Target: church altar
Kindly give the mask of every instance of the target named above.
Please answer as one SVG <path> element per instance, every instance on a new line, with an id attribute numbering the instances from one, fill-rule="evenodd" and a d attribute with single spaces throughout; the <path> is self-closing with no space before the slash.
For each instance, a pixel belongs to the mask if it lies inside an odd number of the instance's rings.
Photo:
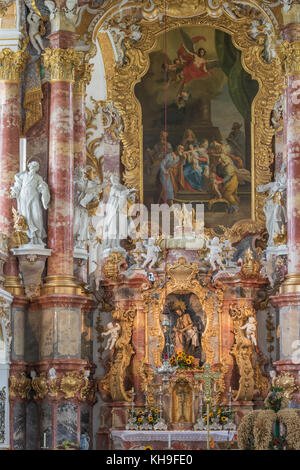
<path id="1" fill-rule="evenodd" d="M 207 432 L 205 431 L 156 431 L 152 430 L 146 431 L 112 430 L 110 434 L 112 449 L 117 450 L 141 450 L 146 447 L 150 447 L 155 450 L 183 450 L 187 449 L 194 450 L 202 450 L 206 449 Z M 224 449 L 229 447 L 233 448 L 236 443 L 236 431 L 224 430 L 217 430 L 209 432 L 211 448 L 215 448 Z"/>

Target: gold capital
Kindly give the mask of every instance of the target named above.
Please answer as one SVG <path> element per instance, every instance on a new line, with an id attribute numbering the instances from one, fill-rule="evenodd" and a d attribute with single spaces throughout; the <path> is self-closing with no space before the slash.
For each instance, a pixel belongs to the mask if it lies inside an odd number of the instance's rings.
<path id="1" fill-rule="evenodd" d="M 83 52 L 75 51 L 75 48 L 63 49 L 59 48 L 51 49 L 47 48 L 43 57 L 45 67 L 49 69 L 51 73 L 51 81 L 69 81 L 73 82 L 75 78 L 75 69 L 81 64 L 82 60 Z"/>
<path id="2" fill-rule="evenodd" d="M 28 54 L 20 50 L 16 51 L 12 51 L 11 49 L 5 48 L 0 51 L 0 81 L 20 82 L 22 73 L 24 72 L 27 60 Z"/>
<path id="3" fill-rule="evenodd" d="M 286 75 L 300 74 L 300 41 L 289 42 L 287 41 L 282 41 L 278 48 L 278 53 L 281 61 L 282 67 Z"/>
<path id="4" fill-rule="evenodd" d="M 75 71 L 75 75 L 74 92 L 78 94 L 85 94 L 86 89 L 86 85 L 90 82 L 91 78 L 91 74 L 94 66 L 95 65 L 84 62 L 77 67 Z"/>

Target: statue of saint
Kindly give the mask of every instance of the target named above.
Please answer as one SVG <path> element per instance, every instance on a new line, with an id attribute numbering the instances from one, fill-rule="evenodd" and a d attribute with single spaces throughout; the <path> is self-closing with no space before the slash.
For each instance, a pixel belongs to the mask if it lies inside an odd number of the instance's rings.
<path id="1" fill-rule="evenodd" d="M 269 194 L 265 199 L 264 211 L 266 218 L 266 226 L 269 236 L 268 245 L 269 247 L 274 246 L 274 238 L 282 233 L 285 229 L 287 221 L 287 216 L 285 204 L 285 197 L 287 182 L 286 166 L 284 164 L 276 181 L 263 185 L 257 187 L 258 192 L 266 192 Z"/>
<path id="2" fill-rule="evenodd" d="M 43 239 L 47 236 L 43 224 L 43 211 L 42 207 L 47 210 L 50 199 L 50 194 L 48 186 L 41 176 L 37 174 L 40 167 L 38 161 L 31 161 L 28 165 L 28 170 L 15 175 L 15 184 L 11 187 L 10 198 L 17 198 L 17 209 L 19 214 L 25 217 L 28 227 L 26 233 L 30 241 L 30 243 L 44 246 Z"/>
<path id="3" fill-rule="evenodd" d="M 186 304 L 182 301 L 178 301 L 173 303 L 173 308 L 177 316 L 176 326 L 173 328 L 174 338 L 174 342 L 175 350 L 181 350 L 186 352 L 190 351 L 194 352 L 196 348 L 200 346 L 199 336 L 199 332 L 197 326 L 193 322 L 189 314 L 185 313 L 186 309 Z"/>
<path id="4" fill-rule="evenodd" d="M 105 206 L 105 212 L 102 224 L 103 228 L 102 245 L 104 250 L 107 249 L 120 250 L 120 239 L 126 239 L 128 235 L 127 201 L 131 193 L 136 192 L 135 188 L 128 189 L 120 183 L 119 176 L 113 174 L 110 179 L 111 185 L 108 201 Z"/>
<path id="5" fill-rule="evenodd" d="M 87 178 L 85 170 L 83 167 L 77 167 L 74 171 L 74 246 L 77 248 L 85 248 L 85 242 L 89 240 L 89 215 L 87 205 L 92 201 L 96 200 L 99 192 L 100 184 L 98 178 L 91 181 Z"/>

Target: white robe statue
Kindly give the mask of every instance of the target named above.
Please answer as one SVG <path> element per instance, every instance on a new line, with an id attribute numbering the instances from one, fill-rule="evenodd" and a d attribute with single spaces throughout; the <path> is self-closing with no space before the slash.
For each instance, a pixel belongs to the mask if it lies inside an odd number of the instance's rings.
<path id="1" fill-rule="evenodd" d="M 111 183 L 111 187 L 108 200 L 105 206 L 105 213 L 103 219 L 102 245 L 104 250 L 116 250 L 122 251 L 120 244 L 120 240 L 127 238 L 128 234 L 127 200 L 130 194 L 136 190 L 134 188 L 130 189 L 127 188 L 121 184 L 117 175 L 112 175 L 110 179 Z"/>
<path id="2" fill-rule="evenodd" d="M 90 202 L 96 200 L 99 192 L 100 185 L 98 179 L 91 181 L 86 177 L 85 170 L 83 167 L 76 167 L 74 173 L 74 225 L 73 229 L 74 235 L 74 244 L 75 248 L 85 249 L 85 244 L 89 239 L 89 216 L 87 206 Z"/>
<path id="3" fill-rule="evenodd" d="M 14 185 L 11 189 L 10 198 L 17 198 L 17 209 L 19 214 L 25 217 L 28 227 L 26 233 L 30 241 L 30 243 L 44 246 L 43 239 L 47 236 L 43 224 L 43 208 L 47 211 L 50 200 L 50 195 L 48 185 L 38 173 L 40 167 L 38 161 L 33 161 L 28 164 L 28 170 L 15 175 L 15 181 Z"/>
<path id="4" fill-rule="evenodd" d="M 268 194 L 265 200 L 264 211 L 266 218 L 266 226 L 269 236 L 268 245 L 269 247 L 274 246 L 274 238 L 277 234 L 281 234 L 285 228 L 287 221 L 287 217 L 285 203 L 285 196 L 287 181 L 286 166 L 284 165 L 279 176 L 276 181 L 263 185 L 257 187 L 258 192 L 267 192 Z"/>

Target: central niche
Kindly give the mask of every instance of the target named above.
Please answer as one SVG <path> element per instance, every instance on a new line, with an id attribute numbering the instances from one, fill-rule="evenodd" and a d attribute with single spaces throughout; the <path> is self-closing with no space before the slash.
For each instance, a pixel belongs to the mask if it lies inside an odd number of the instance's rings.
<path id="1" fill-rule="evenodd" d="M 188 355 L 194 356 L 196 360 L 196 364 L 202 364 L 206 361 L 205 353 L 202 346 L 202 337 L 205 331 L 207 321 L 205 313 L 202 308 L 198 298 L 194 293 L 187 294 L 172 294 L 168 295 L 164 307 L 161 318 L 161 322 L 164 334 L 165 342 L 165 346 L 163 352 L 163 357 L 170 357 L 174 352 L 183 351 Z"/>

